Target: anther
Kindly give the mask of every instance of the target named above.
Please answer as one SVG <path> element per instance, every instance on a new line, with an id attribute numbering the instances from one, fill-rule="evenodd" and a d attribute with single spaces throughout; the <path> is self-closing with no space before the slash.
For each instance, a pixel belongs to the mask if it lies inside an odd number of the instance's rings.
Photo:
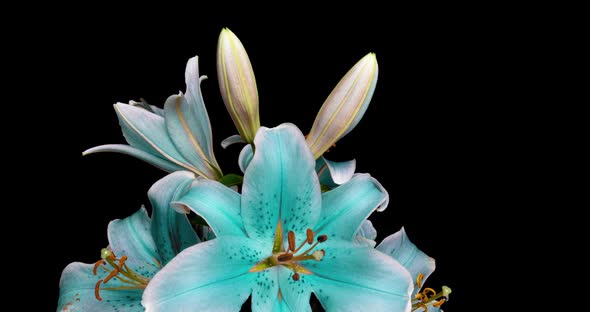
<path id="1" fill-rule="evenodd" d="M 293 258 L 293 254 L 289 253 L 286 253 L 279 255 L 277 258 L 278 261 L 283 262 L 291 260 Z"/>
<path id="2" fill-rule="evenodd" d="M 288 234 L 288 238 L 289 250 L 293 252 L 295 252 L 295 235 L 293 231 L 289 231 Z"/>
<path id="3" fill-rule="evenodd" d="M 325 254 L 325 251 L 323 250 L 317 250 L 312 253 L 313 258 L 317 261 L 321 261 L 321 260 Z"/>
<path id="4" fill-rule="evenodd" d="M 441 304 L 444 304 L 446 300 L 444 298 L 440 300 L 433 304 L 434 307 L 439 307 L 443 305 Z"/>
<path id="5" fill-rule="evenodd" d="M 102 279 L 100 280 L 95 284 L 95 288 L 94 290 L 95 296 L 98 301 L 102 301 L 102 299 L 99 294 L 99 288 L 100 284 L 103 280 Z"/>
<path id="6" fill-rule="evenodd" d="M 295 281 L 298 281 L 300 279 L 300 275 L 296 272 L 292 275 L 292 279 Z"/>
<path id="7" fill-rule="evenodd" d="M 306 232 L 307 239 L 307 243 L 310 244 L 312 244 L 314 239 L 314 235 L 312 230 L 309 227 Z"/>
<path id="8" fill-rule="evenodd" d="M 427 297 L 428 297 L 428 292 L 431 292 L 433 296 L 436 295 L 436 291 L 434 289 L 430 288 L 425 288 L 422 293 Z"/>
<path id="9" fill-rule="evenodd" d="M 418 289 L 422 287 L 422 281 L 424 277 L 424 274 L 423 273 L 419 273 L 416 279 L 416 285 Z"/>
<path id="10" fill-rule="evenodd" d="M 97 270 L 99 266 L 106 263 L 105 261 L 101 259 L 102 260 L 98 260 L 94 265 L 93 270 L 93 275 L 97 275 Z"/>
<path id="11" fill-rule="evenodd" d="M 319 236 L 318 235 L 317 241 L 320 243 L 327 241 L 328 237 L 328 236 L 324 234 Z"/>

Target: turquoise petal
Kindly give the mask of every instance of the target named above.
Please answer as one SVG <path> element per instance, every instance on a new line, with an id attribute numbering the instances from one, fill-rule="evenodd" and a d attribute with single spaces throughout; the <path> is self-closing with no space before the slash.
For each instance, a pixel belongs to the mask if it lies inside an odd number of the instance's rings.
<path id="1" fill-rule="evenodd" d="M 242 220 L 240 213 L 240 194 L 218 182 L 201 178 L 197 180 L 186 194 L 175 202 L 173 204 L 178 210 L 179 206 L 184 206 L 188 207 L 204 219 L 214 232 L 216 236 L 227 235 L 246 236 L 246 232 Z"/>
<path id="2" fill-rule="evenodd" d="M 418 274 L 422 273 L 424 277 L 421 282 L 423 283 L 435 269 L 435 260 L 427 255 L 416 247 L 409 239 L 405 232 L 403 226 L 401 230 L 385 238 L 376 248 L 378 250 L 392 257 L 401 263 L 410 273 L 415 283 Z M 413 296 L 420 290 L 416 289 L 413 294 Z"/>
<path id="3" fill-rule="evenodd" d="M 365 220 L 360 227 L 355 235 L 360 236 L 370 240 L 375 240 L 377 236 L 377 232 L 372 223 L 370 220 Z"/>
<path id="4" fill-rule="evenodd" d="M 351 180 L 335 189 L 322 194 L 322 212 L 319 223 L 314 230 L 319 233 L 328 235 L 329 239 L 336 238 L 350 241 L 361 225 L 374 210 L 387 203 L 388 195 L 379 182 L 367 174 L 357 174 Z"/>
<path id="5" fill-rule="evenodd" d="M 212 131 L 207 111 L 205 106 L 200 87 L 201 82 L 208 77 L 204 76 L 199 77 L 198 56 L 196 56 L 188 60 L 185 72 L 185 82 L 187 86 L 185 97 L 187 101 L 187 106 L 181 106 L 182 110 L 186 118 L 187 124 L 193 134 L 198 138 L 198 142 L 201 142 L 202 147 L 209 160 L 215 160 L 212 142 Z"/>
<path id="6" fill-rule="evenodd" d="M 222 148 L 225 149 L 231 145 L 239 143 L 246 143 L 244 139 L 239 135 L 233 135 L 223 140 L 221 143 Z"/>
<path id="7" fill-rule="evenodd" d="M 124 219 L 119 219 L 111 221 L 108 226 L 108 238 L 110 247 L 117 257 L 128 256 L 126 264 L 132 268 L 138 273 L 146 277 L 151 277 L 159 268 L 156 261 L 160 261 L 156 245 L 151 236 L 151 224 L 146 210 L 142 207 L 134 214 Z"/>
<path id="8" fill-rule="evenodd" d="M 276 300 L 272 311 L 275 312 L 292 312 L 292 311 L 286 304 L 284 300 Z"/>
<path id="9" fill-rule="evenodd" d="M 244 174 L 251 161 L 254 155 L 252 147 L 249 143 L 248 145 L 244 146 L 239 155 L 238 163 L 239 167 Z"/>
<path id="10" fill-rule="evenodd" d="M 124 135 L 129 144 L 134 147 L 171 162 L 190 171 L 203 175 L 198 169 L 190 165 L 188 161 L 177 151 L 176 147 L 168 135 L 164 118 L 148 111 L 144 109 L 120 103 L 114 105 Z"/>
<path id="11" fill-rule="evenodd" d="M 355 235 L 355 240 L 359 243 L 367 246 L 373 248 L 376 244 L 375 240 L 377 236 L 377 232 L 375 228 L 373 226 L 371 221 L 369 220 L 365 220 Z"/>
<path id="12" fill-rule="evenodd" d="M 252 291 L 251 311 L 256 312 L 277 311 L 273 310 L 278 300 L 279 283 L 278 282 L 278 267 L 273 267 L 271 268 L 254 274 L 255 278 Z"/>
<path id="13" fill-rule="evenodd" d="M 351 179 L 354 174 L 356 167 L 356 161 L 355 159 L 348 161 L 341 162 L 331 161 L 327 160 L 325 157 L 321 157 L 316 160 L 316 170 L 318 174 L 319 178 L 321 184 L 326 185 L 331 187 L 335 187 L 342 184 L 347 182 Z"/>
<path id="14" fill-rule="evenodd" d="M 102 301 L 96 299 L 94 290 L 96 284 L 100 279 L 104 279 L 108 273 L 101 269 L 97 270 L 97 276 L 93 274 L 93 264 L 87 264 L 75 262 L 68 265 L 62 273 L 60 281 L 60 292 L 58 302 L 57 311 L 60 312 L 66 311 L 71 312 L 95 312 L 99 311 L 116 312 L 128 312 L 145 311 L 140 303 L 142 292 L 141 290 L 119 290 L 115 291 L 101 290 L 100 294 Z M 104 287 L 115 287 L 125 285 L 115 278 L 110 280 Z"/>
<path id="15" fill-rule="evenodd" d="M 347 241 L 329 239 L 322 247 L 325 251 L 325 255 L 321 261 L 308 261 L 301 264 L 313 273 L 306 276 L 314 292 L 323 306 L 328 311 L 410 311 L 411 306 L 410 295 L 413 289 L 412 279 L 405 268 L 392 258 L 371 248 L 359 247 Z"/>
<path id="16" fill-rule="evenodd" d="M 313 227 L 319 216 L 321 208 L 321 197 L 320 188 L 315 168 L 315 161 L 300 130 L 292 124 L 283 124 L 275 128 L 269 129 L 262 126 L 258 131 L 254 141 L 256 152 L 245 173 L 242 191 L 242 199 L 241 203 L 244 225 L 250 237 L 266 244 L 272 245 L 277 224 L 280 216 L 282 220 L 285 232 L 293 230 L 298 237 L 305 237 L 305 229 Z"/>
<path id="17" fill-rule="evenodd" d="M 290 270 L 284 267 L 279 267 L 279 283 L 282 295 L 282 300 L 289 310 L 294 311 L 311 311 L 310 301 L 311 291 L 311 285 L 307 279 L 309 277 L 304 274 L 300 274 L 300 278 L 297 282 L 292 279 L 293 271 Z"/>
<path id="18" fill-rule="evenodd" d="M 131 146 L 120 144 L 109 144 L 95 147 L 87 150 L 83 152 L 83 156 L 90 154 L 101 152 L 114 152 L 123 154 L 131 156 L 137 158 L 146 162 L 156 167 L 168 172 L 172 172 L 182 170 L 186 170 L 185 168 L 167 160 Z"/>
<path id="19" fill-rule="evenodd" d="M 178 213 L 170 207 L 170 203 L 183 195 L 189 188 L 195 177 L 193 173 L 185 171 L 178 171 L 167 176 L 155 183 L 148 192 L 148 196 L 153 207 L 151 233 L 154 241 L 155 241 L 162 265 L 166 265 L 172 258 L 186 248 L 200 242 L 185 214 Z"/>
<path id="20" fill-rule="evenodd" d="M 241 237 L 224 236 L 210 241 L 201 243 L 187 249 L 181 253 L 166 265 L 150 282 L 144 292 L 142 303 L 148 311 L 238 311 L 251 292 L 257 275 L 247 272 L 264 256 L 262 246 L 255 241 L 247 238 Z"/>
<path id="21" fill-rule="evenodd" d="M 191 126 L 201 121 L 195 116 L 193 116 L 192 107 L 184 95 L 172 95 L 166 101 L 164 106 L 165 112 L 165 121 L 168 133 L 177 150 L 190 162 L 190 164 L 205 174 L 206 177 L 213 179 L 220 177 L 219 167 L 214 157 L 208 149 L 209 142 L 205 141 L 204 135 L 194 132 L 203 130 L 205 129 L 191 129 Z M 211 130 L 205 130 L 210 132 Z"/>

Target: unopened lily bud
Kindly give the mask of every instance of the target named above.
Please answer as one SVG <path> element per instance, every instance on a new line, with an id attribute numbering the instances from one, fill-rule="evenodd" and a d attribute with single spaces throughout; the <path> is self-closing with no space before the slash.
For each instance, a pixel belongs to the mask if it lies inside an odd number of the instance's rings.
<path id="1" fill-rule="evenodd" d="M 374 53 L 369 53 L 350 69 L 337 85 L 325 101 L 316 118 L 309 134 L 307 137 L 307 142 L 316 159 L 318 158 L 335 143 L 353 129 L 358 123 L 364 114 L 372 97 L 377 82 L 378 68 L 376 57 Z"/>
<path id="2" fill-rule="evenodd" d="M 252 143 L 255 135 L 260 125 L 258 106 L 258 96 L 256 83 L 254 73 L 246 51 L 238 38 L 228 29 L 226 28 L 221 31 L 218 44 L 217 57 L 217 71 L 219 84 L 222 97 L 228 111 L 241 137 L 248 143 Z"/>

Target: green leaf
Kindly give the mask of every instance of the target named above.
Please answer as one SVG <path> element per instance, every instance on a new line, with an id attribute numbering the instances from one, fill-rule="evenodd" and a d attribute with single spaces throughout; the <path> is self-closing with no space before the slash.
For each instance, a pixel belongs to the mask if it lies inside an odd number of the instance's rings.
<path id="1" fill-rule="evenodd" d="M 243 181 L 243 177 L 239 175 L 235 174 L 229 174 L 225 175 L 218 181 L 224 185 L 229 187 L 237 185 L 241 185 Z"/>

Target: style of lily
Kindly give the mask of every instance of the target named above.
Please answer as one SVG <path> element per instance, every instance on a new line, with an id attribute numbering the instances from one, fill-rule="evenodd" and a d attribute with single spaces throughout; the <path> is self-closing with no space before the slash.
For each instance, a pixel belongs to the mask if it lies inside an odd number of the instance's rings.
<path id="1" fill-rule="evenodd" d="M 217 180 L 224 176 L 215 158 L 212 143 L 212 133 L 209 118 L 205 107 L 200 88 L 200 83 L 206 76 L 199 78 L 198 63 L 198 57 L 192 57 L 187 63 L 185 75 L 187 89 L 185 94 L 172 95 L 166 101 L 163 109 L 141 102 L 132 101 L 128 104 L 118 103 L 114 105 L 124 137 L 129 145 L 117 144 L 102 145 L 85 151 L 83 155 L 101 152 L 116 152 L 133 156 L 149 163 L 163 170 L 170 172 L 186 170 L 207 178 Z"/>
<path id="2" fill-rule="evenodd" d="M 416 247 L 410 240 L 407 235 L 403 227 L 401 230 L 385 238 L 376 248 L 378 250 L 390 256 L 395 259 L 408 270 L 414 281 L 415 286 L 412 295 L 412 311 L 435 312 L 439 311 L 442 304 L 449 300 L 449 295 L 452 291 L 448 286 L 443 286 L 441 291 L 437 292 L 431 288 L 422 288 L 426 280 L 435 271 L 435 260 L 427 255 Z M 357 236 L 363 236 L 368 239 L 375 239 L 376 235 L 374 228 L 371 231 L 372 225 L 369 224 L 364 227 L 364 231 L 357 233 Z"/>
<path id="3" fill-rule="evenodd" d="M 194 180 L 194 174 L 183 171 L 171 174 L 154 184 L 148 193 L 153 209 L 151 221 L 143 207 L 131 216 L 121 220 L 114 220 L 109 223 L 108 230 L 109 246 L 101 251 L 101 259 L 94 264 L 86 264 L 78 262 L 71 263 L 64 269 L 60 281 L 60 292 L 57 311 L 71 312 L 78 311 L 119 311 L 145 311 L 140 303 L 143 291 L 154 275 L 176 255 L 183 250 L 200 242 L 198 237 L 184 214 L 180 214 L 170 208 L 170 202 L 176 199 L 186 191 Z"/>
<path id="4" fill-rule="evenodd" d="M 316 168 L 322 184 L 330 189 L 347 181 L 353 176 L 356 165 L 355 160 L 343 162 L 329 161 L 321 156 L 340 139 L 352 130 L 362 118 L 369 104 L 377 82 L 378 68 L 375 54 L 369 53 L 348 71 L 325 101 L 317 116 L 310 132 L 307 136 L 307 141 L 317 161 Z M 254 136 L 260 125 L 258 95 L 256 83 L 252 67 L 245 49 L 237 36 L 228 29 L 223 29 L 219 38 L 217 57 L 217 71 L 221 94 L 227 109 L 240 135 L 231 136 L 221 143 L 224 148 L 232 144 L 241 142 L 251 144 Z M 243 169 L 252 156 L 252 147 L 247 146 L 241 151 L 240 164 Z"/>
<path id="5" fill-rule="evenodd" d="M 408 272 L 397 260 L 374 249 L 354 242 L 355 232 L 373 211 L 385 209 L 388 198 L 387 193 L 376 180 L 366 174 L 358 174 L 342 185 L 330 191 L 322 193 L 315 169 L 315 159 L 299 129 L 290 123 L 270 129 L 261 126 L 254 140 L 256 151 L 245 173 L 242 195 L 216 181 L 199 179 L 184 196 L 171 205 L 180 212 L 190 209 L 207 221 L 218 238 L 188 248 L 177 256 L 152 278 L 144 293 L 142 303 L 148 311 L 188 311 L 199 305 L 200 311 L 238 311 L 250 295 L 252 311 L 311 311 L 309 302 L 312 291 L 327 311 L 411 311 L 412 279 Z"/>

